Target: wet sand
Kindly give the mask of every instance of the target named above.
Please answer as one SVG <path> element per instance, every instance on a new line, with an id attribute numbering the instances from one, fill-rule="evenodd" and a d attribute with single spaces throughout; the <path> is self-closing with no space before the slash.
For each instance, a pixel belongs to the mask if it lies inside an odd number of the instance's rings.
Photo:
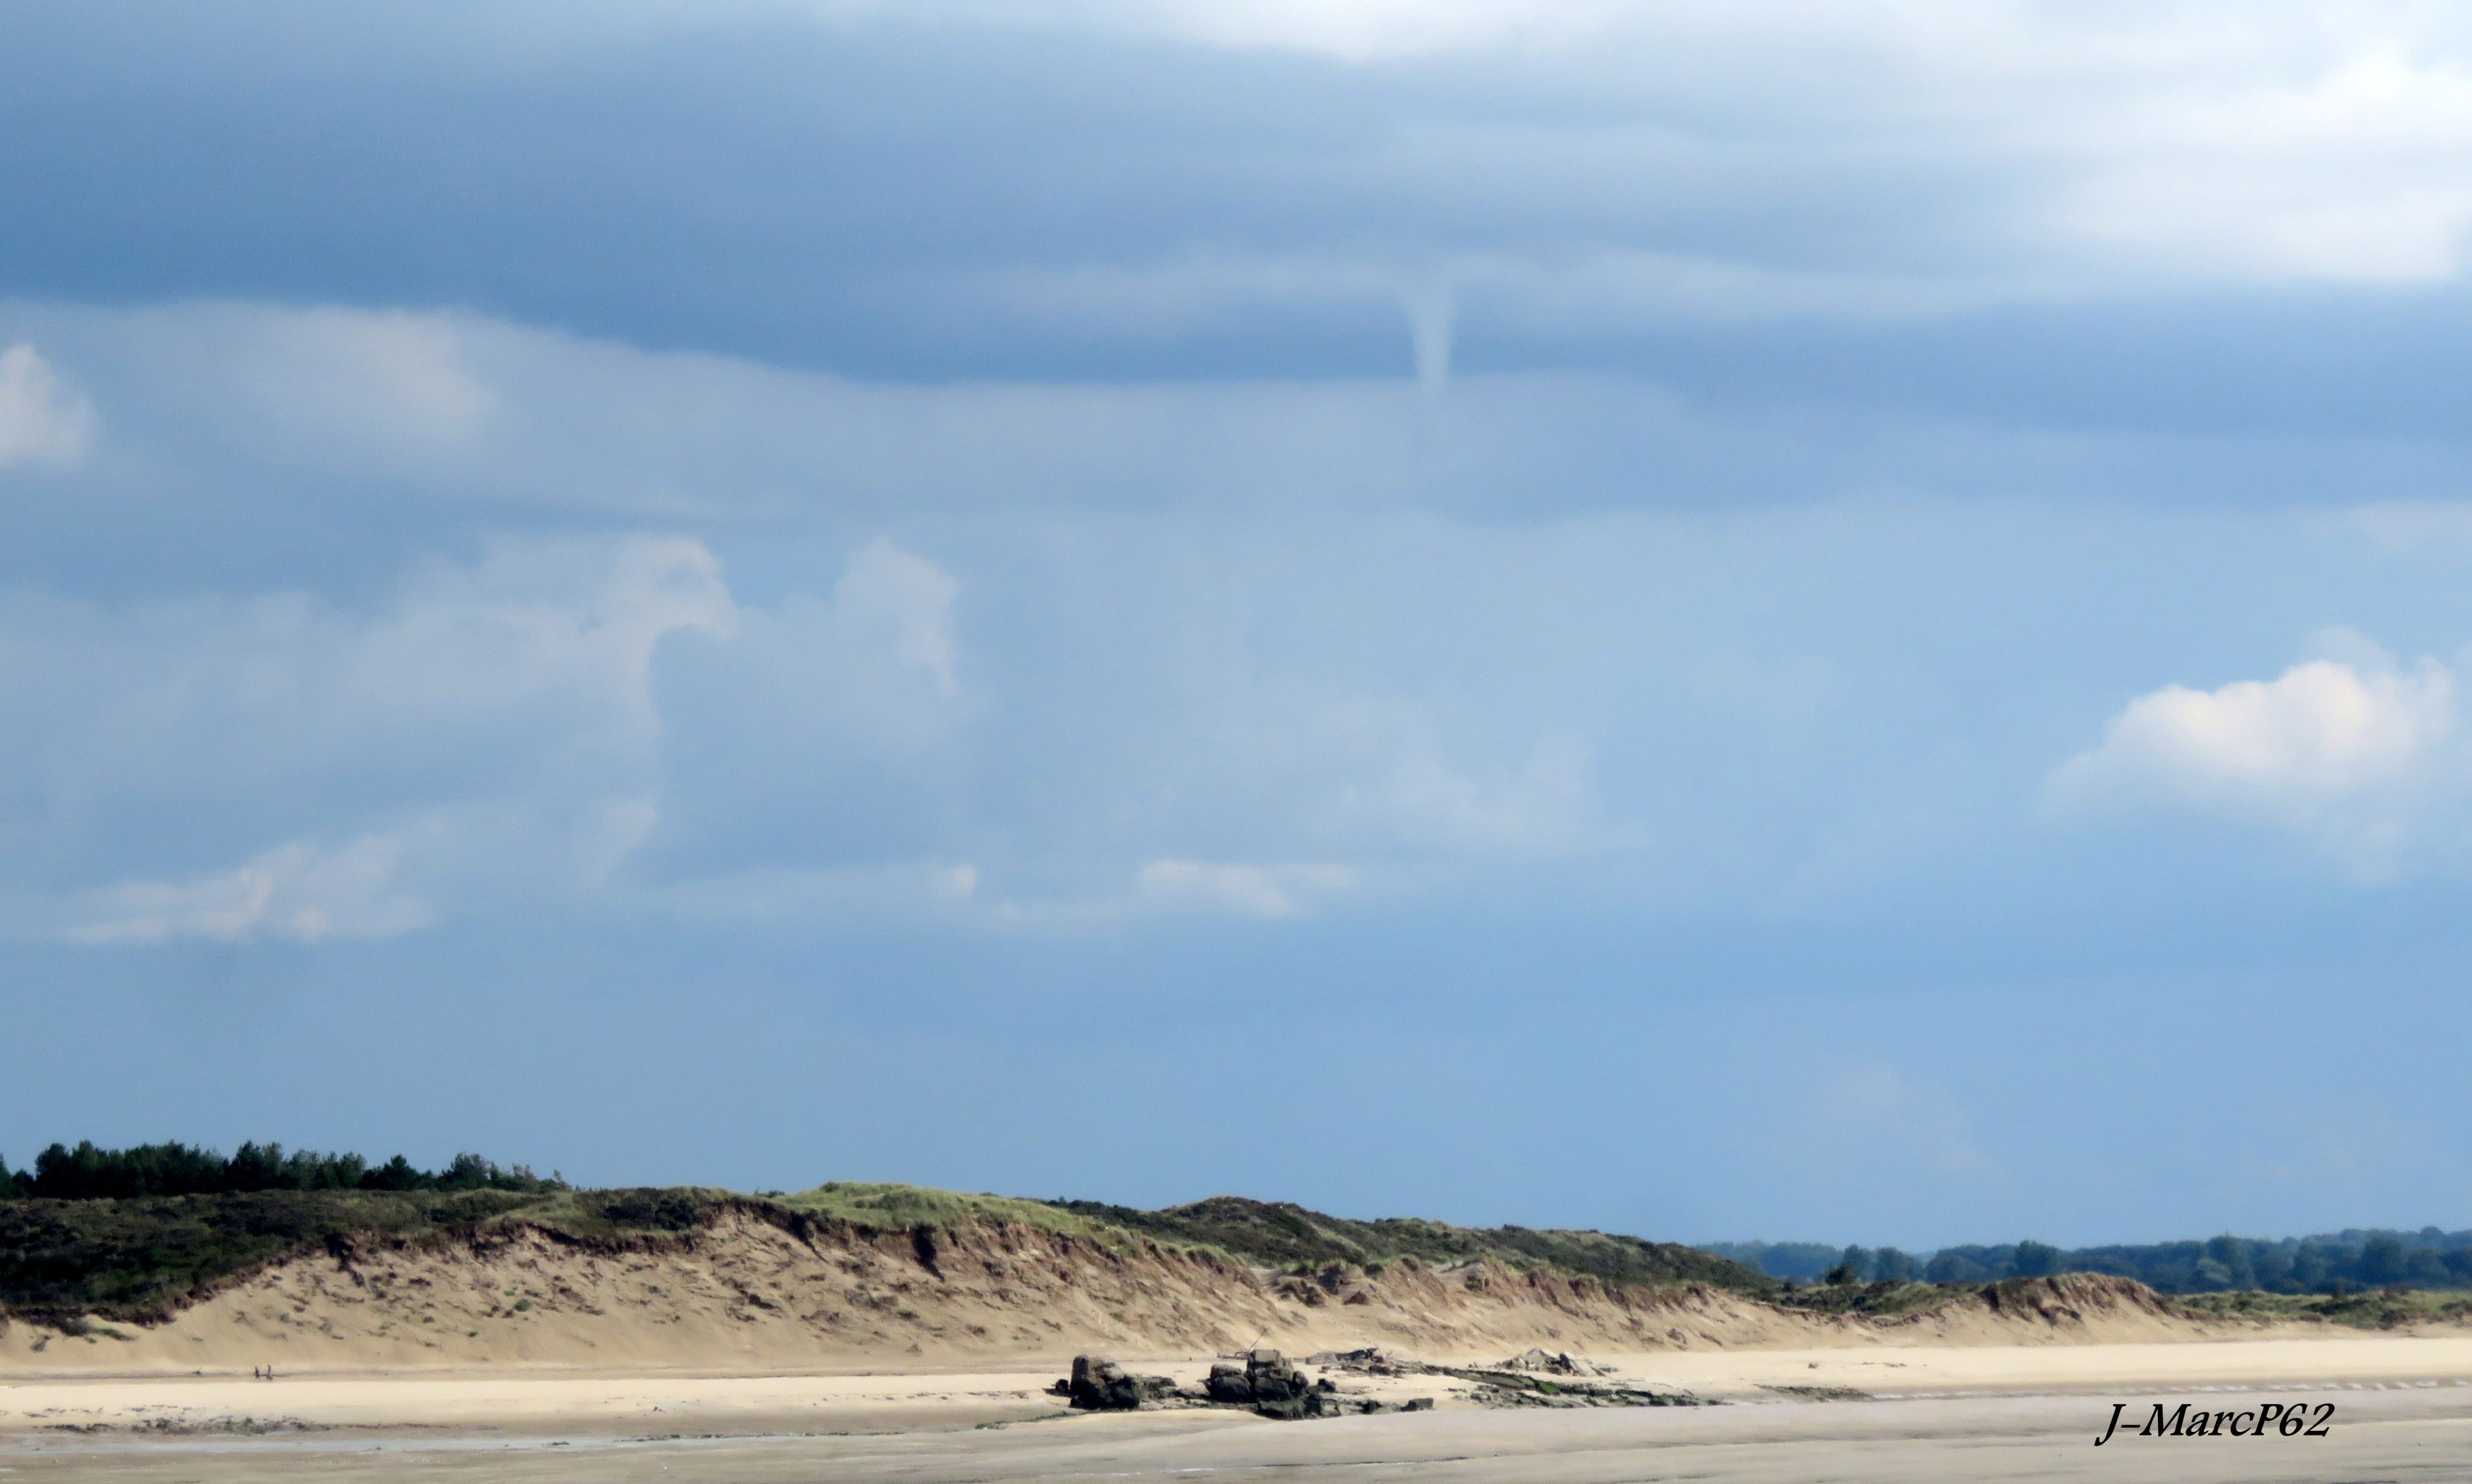
<path id="1" fill-rule="evenodd" d="M 1700 1409 L 1558 1412 L 1468 1410 L 1279 1425 L 1201 1413 L 1095 1417 L 991 1428 L 843 1437 L 615 1443 L 605 1439 L 308 1438 L 148 1444 L 59 1439 L 0 1452 L 0 1476 L 14 1481 L 86 1479 L 143 1484 L 240 1484 L 244 1481 L 506 1481 L 510 1484 L 696 1480 L 721 1484 L 923 1484 L 927 1481 L 1274 1480 L 1280 1483 L 1596 1484 L 1670 1479 L 1787 1484 L 1824 1479 L 1860 1484 L 1971 1484 L 1985 1480 L 2186 1480 L 2198 1484 L 2331 1484 L 2354 1480 L 2459 1481 L 2472 1474 L 2472 1396 L 2451 1389 L 2342 1393 L 2327 1439 L 2122 1439 L 2094 1447 L 2110 1403 L 2088 1398 L 1984 1398 L 1843 1403 L 1778 1402 Z M 2191 1399 L 2214 1406 L 2241 1404 L 2220 1392 Z"/>

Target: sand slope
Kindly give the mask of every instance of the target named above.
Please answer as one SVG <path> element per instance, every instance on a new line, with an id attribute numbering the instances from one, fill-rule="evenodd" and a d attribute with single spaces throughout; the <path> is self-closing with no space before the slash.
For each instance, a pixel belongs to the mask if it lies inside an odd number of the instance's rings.
<path id="1" fill-rule="evenodd" d="M 1638 1288 L 1479 1261 L 1438 1266 L 1405 1259 L 1375 1273 L 1342 1267 L 1302 1275 L 1261 1270 L 1214 1254 L 1139 1240 L 1113 1247 L 1079 1236 L 998 1220 L 891 1233 L 829 1222 L 800 1231 L 736 1210 L 698 1232 L 622 1244 L 590 1245 L 527 1226 L 414 1240 L 338 1242 L 233 1282 L 159 1327 L 96 1323 L 81 1335 L 18 1322 L 0 1330 L 0 1371 L 21 1374 L 244 1372 L 264 1362 L 291 1371 L 524 1364 L 599 1368 L 812 1369 L 949 1365 L 1108 1350 L 1133 1354 L 1205 1354 L 1259 1343 L 1297 1352 L 1384 1343 L 1431 1356 L 1504 1354 L 1532 1345 L 1630 1353 L 1738 1347 L 2123 1342 L 2203 1338 L 2257 1330 L 2192 1320 L 2134 1283 L 2081 1275 L 1969 1296 L 1923 1316 L 1890 1321 L 1811 1315 L 1704 1287 Z"/>

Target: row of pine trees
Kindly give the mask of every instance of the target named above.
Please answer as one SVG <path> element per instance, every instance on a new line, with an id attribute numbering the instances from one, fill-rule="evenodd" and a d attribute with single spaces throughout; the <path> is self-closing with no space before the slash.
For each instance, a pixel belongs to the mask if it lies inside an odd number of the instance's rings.
<path id="1" fill-rule="evenodd" d="M 505 1167 L 475 1153 L 458 1154 L 443 1169 L 424 1170 L 398 1154 L 379 1165 L 357 1154 L 285 1150 L 280 1143 L 245 1142 L 228 1158 L 217 1150 L 170 1142 L 112 1149 L 83 1142 L 73 1147 L 56 1142 L 38 1154 L 32 1168 L 13 1171 L 0 1159 L 0 1199 L 117 1199 L 275 1190 L 452 1191 L 488 1190 L 535 1192 L 565 1188 L 558 1178 L 541 1179 L 526 1166 Z"/>

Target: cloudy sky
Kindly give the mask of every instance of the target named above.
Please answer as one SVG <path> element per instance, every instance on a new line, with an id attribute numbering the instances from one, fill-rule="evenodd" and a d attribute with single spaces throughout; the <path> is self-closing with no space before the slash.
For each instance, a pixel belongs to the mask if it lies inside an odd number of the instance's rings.
<path id="1" fill-rule="evenodd" d="M 1230 1190 L 1341 1210 L 1714 1237 L 2082 1241 L 2472 1221 L 2472 19 L 2424 3 L 1619 3 L 1615 0 L 626 0 L 583 6 L 246 4 L 127 12 L 36 0 L 0 30 L 0 1157 L 59 1139 L 266 1139 L 440 1159 L 467 1146 L 591 1181 L 786 1187 L 861 1177 L 1158 1205 Z"/>

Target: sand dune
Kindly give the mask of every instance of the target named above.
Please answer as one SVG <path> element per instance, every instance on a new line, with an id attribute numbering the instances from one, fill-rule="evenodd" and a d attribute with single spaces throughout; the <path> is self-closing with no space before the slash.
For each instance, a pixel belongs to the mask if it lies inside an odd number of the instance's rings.
<path id="1" fill-rule="evenodd" d="M 743 1213 L 725 1213 L 711 1226 L 671 1238 L 598 1246 L 525 1226 L 410 1241 L 357 1240 L 299 1255 L 229 1284 L 158 1326 L 93 1322 L 71 1333 L 20 1321 L 0 1329 L 0 1375 L 245 1373 L 264 1363 L 293 1374 L 488 1366 L 804 1371 L 969 1365 L 1034 1358 L 1054 1364 L 1080 1351 L 1203 1355 L 1262 1343 L 1297 1353 L 1381 1343 L 1434 1356 L 1497 1355 L 1534 1345 L 1613 1352 L 1898 1344 L 1989 1345 L 2187 1340 L 2260 1332 L 2255 1327 L 2189 1318 L 2134 1283 L 2085 1276 L 2020 1284 L 1899 1319 L 1818 1315 L 1696 1284 L 1648 1288 L 1480 1261 L 1281 1273 L 1194 1249 L 1140 1241 L 1113 1246 L 1035 1226 L 989 1220 L 931 1231 L 796 1233 Z"/>
<path id="2" fill-rule="evenodd" d="M 1283 1479 L 1525 1481 L 1640 1478 L 1966 1480 L 2029 1472 L 2051 1479 L 2445 1479 L 2472 1453 L 2472 1333 L 2367 1335 L 2315 1327 L 2200 1322 L 2132 1283 L 2083 1276 L 2003 1285 L 1901 1318 L 1815 1315 L 1700 1286 L 1629 1287 L 1479 1262 L 1285 1273 L 1176 1246 L 1098 1241 L 1020 1224 L 804 1237 L 759 1219 L 734 1217 L 676 1238 L 598 1246 L 523 1227 L 420 1241 L 337 1243 L 243 1278 L 156 1327 L 12 1325 L 0 1336 L 0 1474 L 217 1484 L 268 1480 L 798 1480 L 1190 1477 L 1195 1471 L 1278 1469 Z M 1450 1376 L 1333 1377 L 1391 1400 L 1433 1395 L 1436 1413 L 1280 1424 L 1223 1410 L 1062 1417 L 1047 1388 L 1075 1350 L 1106 1350 L 1147 1371 L 1198 1380 L 1216 1353 L 1261 1341 L 1296 1353 L 1385 1343 L 1437 1360 L 1495 1359 L 1534 1343 L 1587 1353 L 1626 1378 L 1735 1404 L 1633 1412 L 1489 1410 Z M 2315 1451 L 2215 1444 L 2099 1455 L 2088 1445 L 2110 1398 L 2247 1392 L 2337 1399 L 2348 1418 L 2387 1418 Z"/>

